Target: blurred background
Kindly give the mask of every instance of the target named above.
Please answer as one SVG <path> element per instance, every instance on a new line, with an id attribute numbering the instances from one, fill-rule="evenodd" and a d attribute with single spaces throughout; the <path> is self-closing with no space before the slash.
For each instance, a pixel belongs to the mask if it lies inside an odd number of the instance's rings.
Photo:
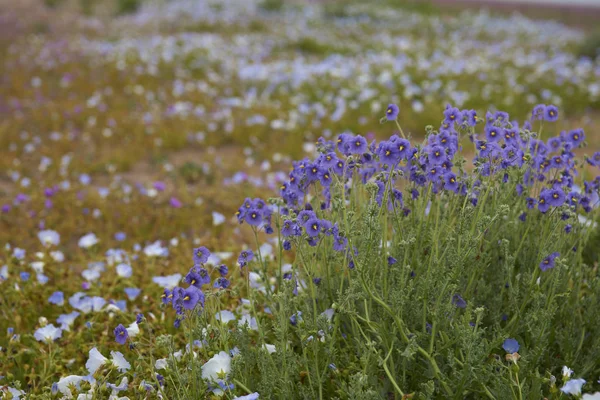
<path id="1" fill-rule="evenodd" d="M 60 225 L 59 213 L 50 214 L 42 201 L 23 206 L 17 195 L 44 198 L 43 187 L 85 187 L 62 202 L 66 213 L 76 204 L 91 212 L 95 204 L 117 192 L 126 197 L 119 215 L 139 210 L 128 193 L 137 193 L 151 202 L 144 218 L 127 227 L 148 238 L 159 228 L 179 233 L 198 221 L 210 224 L 212 211 L 232 216 L 242 196 L 279 187 L 291 160 L 304 157 L 320 136 L 330 138 L 347 131 L 372 138 L 388 138 L 396 128 L 379 122 L 389 102 L 400 105 L 400 124 L 415 138 L 422 138 L 427 125 L 438 126 L 447 103 L 485 115 L 486 110 L 503 110 L 522 123 L 537 103 L 553 104 L 560 108 L 560 120 L 544 127 L 545 136 L 583 127 L 592 149 L 598 149 L 600 114 L 600 2 L 596 0 L 472 0 L 220 0 L 0 0 L 0 201 L 7 207 L 23 207 L 27 213 L 3 213 L 1 240 L 34 223 L 33 214 Z M 127 222 L 109 215 L 85 222 L 97 232 L 114 232 Z M 149 189 L 154 181 L 165 182 L 161 193 Z M 171 223 L 156 225 L 167 215 Z"/>

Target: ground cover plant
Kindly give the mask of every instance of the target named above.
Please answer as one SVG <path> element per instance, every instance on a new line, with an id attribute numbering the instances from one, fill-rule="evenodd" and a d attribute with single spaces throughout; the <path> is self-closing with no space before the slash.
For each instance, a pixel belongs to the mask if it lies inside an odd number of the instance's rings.
<path id="1" fill-rule="evenodd" d="M 33 399 L 372 398 L 564 399 L 600 397 L 598 265 L 600 239 L 597 119 L 599 60 L 575 55 L 584 34 L 556 23 L 468 12 L 452 15 L 429 15 L 383 4 L 379 7 L 251 2 L 172 2 L 142 3 L 136 13 L 113 19 L 76 14 L 65 1 L 47 9 L 0 8 L 2 34 L 0 126 L 0 397 Z"/>

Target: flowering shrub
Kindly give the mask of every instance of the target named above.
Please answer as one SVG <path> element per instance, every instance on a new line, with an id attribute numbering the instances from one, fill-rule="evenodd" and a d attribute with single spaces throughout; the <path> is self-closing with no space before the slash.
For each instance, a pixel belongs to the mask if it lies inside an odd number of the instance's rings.
<path id="1" fill-rule="evenodd" d="M 473 111 L 447 107 L 440 128 L 427 127 L 427 136 L 421 144 L 404 137 L 397 119 L 398 109 L 391 104 L 384 120 L 396 122 L 400 134 L 383 141 L 368 143 L 362 136 L 342 134 L 335 141 L 319 140 L 315 157 L 295 162 L 276 199 L 246 199 L 236 214 L 239 222 L 250 226 L 257 248 L 240 251 L 235 269 L 210 264 L 211 252 L 203 246 L 193 250 L 193 266 L 184 277 L 178 276 L 161 296 L 167 313 L 177 314 L 174 325 L 182 330 L 187 343 L 183 352 L 170 335 L 136 340 L 122 324 L 114 328 L 115 341 L 145 355 L 134 368 L 138 380 L 154 367 L 156 372 L 138 385 L 162 398 L 201 398 L 207 392 L 227 398 L 495 398 L 557 398 L 597 389 L 600 372 L 600 321 L 597 317 L 600 288 L 597 266 L 585 264 L 582 254 L 594 230 L 600 179 L 581 180 L 599 166 L 597 153 L 581 162 L 574 154 L 586 141 L 582 129 L 543 139 L 543 124 L 556 120 L 559 111 L 553 106 L 536 106 L 531 119 L 520 125 L 503 112 L 489 113 L 482 119 Z M 120 389 L 96 371 L 104 364 L 126 372 L 132 367 L 118 351 L 111 362 L 93 348 L 88 363 L 89 376 L 79 376 L 77 383 L 92 382 L 90 393 L 111 392 L 115 399 Z M 153 333 L 152 323 L 139 314 L 136 323 L 146 330 Z M 55 335 L 53 328 L 39 334 L 50 343 Z M 472 168 L 464 157 L 471 147 L 474 154 Z M 44 243 L 55 236 L 45 232 L 39 236 Z M 68 394 L 59 382 L 55 390 Z"/>

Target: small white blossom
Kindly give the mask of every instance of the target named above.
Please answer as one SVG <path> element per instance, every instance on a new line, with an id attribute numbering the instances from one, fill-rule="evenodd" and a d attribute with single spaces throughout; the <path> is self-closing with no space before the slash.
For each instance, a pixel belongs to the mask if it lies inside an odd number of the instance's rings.
<path id="1" fill-rule="evenodd" d="M 99 241 L 95 234 L 94 233 L 90 233 L 81 237 L 78 242 L 78 246 L 85 249 L 89 248 L 93 246 L 99 242 Z"/>
<path id="2" fill-rule="evenodd" d="M 41 242 L 44 246 L 49 247 L 53 245 L 56 246 L 60 243 L 60 236 L 57 231 L 51 230 L 43 230 L 38 233 L 38 237 Z"/>

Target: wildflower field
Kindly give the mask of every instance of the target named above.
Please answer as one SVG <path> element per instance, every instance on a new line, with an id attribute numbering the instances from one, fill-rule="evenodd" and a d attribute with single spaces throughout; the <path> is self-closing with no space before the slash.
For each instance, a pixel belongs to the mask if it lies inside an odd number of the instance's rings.
<path id="1" fill-rule="evenodd" d="M 572 399 L 600 400 L 600 57 L 591 58 L 578 52 L 587 32 L 557 22 L 477 11 L 427 12 L 392 1 L 284 2 L 273 0 L 27 1 L 0 1 L 0 399 Z"/>

